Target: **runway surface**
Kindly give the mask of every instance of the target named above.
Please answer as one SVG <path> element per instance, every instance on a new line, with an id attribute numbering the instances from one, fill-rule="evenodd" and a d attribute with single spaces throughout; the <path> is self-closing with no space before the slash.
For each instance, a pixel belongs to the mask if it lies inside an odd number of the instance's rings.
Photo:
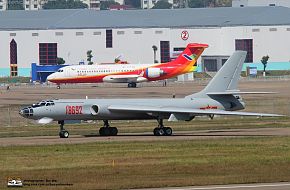
<path id="1" fill-rule="evenodd" d="M 253 129 L 240 129 L 218 130 L 209 130 L 187 131 L 177 131 L 171 136 L 153 136 L 152 133 L 121 133 L 117 136 L 106 137 L 102 137 L 98 135 L 90 135 L 86 136 L 78 135 L 72 135 L 66 139 L 62 139 L 57 136 L 45 136 L 23 137 L 12 137 L 0 138 L 0 146 L 7 146 L 40 145 L 65 144 L 78 144 L 85 143 L 102 142 L 135 141 L 148 141 L 181 140 L 207 139 L 218 138 L 224 138 L 247 137 L 252 137 L 275 136 L 290 136 L 290 128 L 255 128 Z"/>
<path id="2" fill-rule="evenodd" d="M 231 190 L 289 190 L 290 188 L 290 183 L 263 183 L 259 184 L 244 184 L 226 185 L 208 186 L 202 186 L 186 187 L 164 188 L 160 188 L 142 189 L 143 190 L 224 190 L 222 189 Z"/>

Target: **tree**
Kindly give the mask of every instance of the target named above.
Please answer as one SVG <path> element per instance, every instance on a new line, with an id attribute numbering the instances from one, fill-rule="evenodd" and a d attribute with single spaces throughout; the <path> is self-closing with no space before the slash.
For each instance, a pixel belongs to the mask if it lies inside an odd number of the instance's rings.
<path id="1" fill-rule="evenodd" d="M 88 50 L 87 53 L 87 57 L 88 65 L 92 65 L 93 64 L 92 59 L 93 55 L 92 54 L 92 50 Z"/>
<path id="2" fill-rule="evenodd" d="M 159 62 L 156 60 L 156 51 L 158 50 L 157 46 L 153 45 L 152 47 L 154 54 L 154 63 L 155 63 Z"/>
<path id="3" fill-rule="evenodd" d="M 191 8 L 202 8 L 207 6 L 208 2 L 208 0 L 189 0 L 188 3 L 188 7 Z"/>
<path id="4" fill-rule="evenodd" d="M 226 7 L 224 6 L 230 7 L 231 5 L 231 0 L 188 0 L 188 7 L 192 8 L 196 8 L 213 7 Z"/>
<path id="5" fill-rule="evenodd" d="M 153 9 L 171 9 L 172 8 L 172 4 L 165 0 L 159 0 L 159 2 L 158 0 L 152 8 Z"/>
<path id="6" fill-rule="evenodd" d="M 266 68 L 268 60 L 269 60 L 269 56 L 267 55 L 265 56 L 263 56 L 261 60 L 261 64 L 262 63 L 264 67 L 263 72 L 265 73 L 266 72 Z"/>
<path id="7" fill-rule="evenodd" d="M 81 9 L 88 8 L 88 5 L 78 0 L 56 0 L 54 1 L 49 1 L 45 4 L 43 5 L 43 9 Z"/>
<path id="8" fill-rule="evenodd" d="M 100 10 L 109 10 L 109 7 L 112 5 L 121 5 L 119 3 L 112 0 L 108 1 L 101 1 L 100 6 Z"/>
<path id="9" fill-rule="evenodd" d="M 66 61 L 62 58 L 61 57 L 57 57 L 57 64 L 59 65 L 63 65 L 65 62 Z"/>
<path id="10" fill-rule="evenodd" d="M 135 8 L 140 9 L 141 7 L 141 1 L 139 0 L 125 0 L 124 3 L 125 5 L 129 5 Z"/>
<path id="11" fill-rule="evenodd" d="M 8 3 L 7 9 L 10 10 L 24 10 L 23 1 L 24 0 L 8 0 L 7 4 Z"/>

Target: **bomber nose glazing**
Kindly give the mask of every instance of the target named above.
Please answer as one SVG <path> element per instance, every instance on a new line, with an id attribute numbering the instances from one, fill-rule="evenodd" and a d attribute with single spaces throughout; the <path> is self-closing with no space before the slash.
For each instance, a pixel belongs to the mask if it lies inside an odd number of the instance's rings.
<path id="1" fill-rule="evenodd" d="M 26 117 L 33 116 L 33 109 L 31 107 L 27 107 L 19 110 L 19 113 L 22 117 Z"/>

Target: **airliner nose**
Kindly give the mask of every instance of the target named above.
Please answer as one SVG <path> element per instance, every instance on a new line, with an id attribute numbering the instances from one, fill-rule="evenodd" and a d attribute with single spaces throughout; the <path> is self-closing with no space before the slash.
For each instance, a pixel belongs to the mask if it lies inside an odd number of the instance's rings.
<path id="1" fill-rule="evenodd" d="M 55 77 L 55 73 L 50 74 L 47 78 L 47 81 L 50 81 L 54 79 Z"/>

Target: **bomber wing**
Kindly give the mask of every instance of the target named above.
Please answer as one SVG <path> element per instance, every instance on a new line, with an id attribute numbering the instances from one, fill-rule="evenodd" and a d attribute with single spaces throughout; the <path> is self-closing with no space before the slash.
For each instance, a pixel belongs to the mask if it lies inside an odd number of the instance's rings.
<path id="1" fill-rule="evenodd" d="M 281 117 L 285 115 L 274 114 L 262 113 L 247 112 L 233 111 L 229 111 L 214 109 L 208 109 L 208 110 L 192 108 L 172 107 L 167 107 L 161 106 L 163 107 L 153 106 L 132 105 L 112 105 L 107 108 L 111 111 L 119 112 L 117 111 L 124 112 L 144 112 L 149 114 L 152 113 L 160 113 L 181 114 L 191 114 L 196 116 L 207 115 L 229 115 L 246 116 L 250 116 L 269 117 Z"/>

